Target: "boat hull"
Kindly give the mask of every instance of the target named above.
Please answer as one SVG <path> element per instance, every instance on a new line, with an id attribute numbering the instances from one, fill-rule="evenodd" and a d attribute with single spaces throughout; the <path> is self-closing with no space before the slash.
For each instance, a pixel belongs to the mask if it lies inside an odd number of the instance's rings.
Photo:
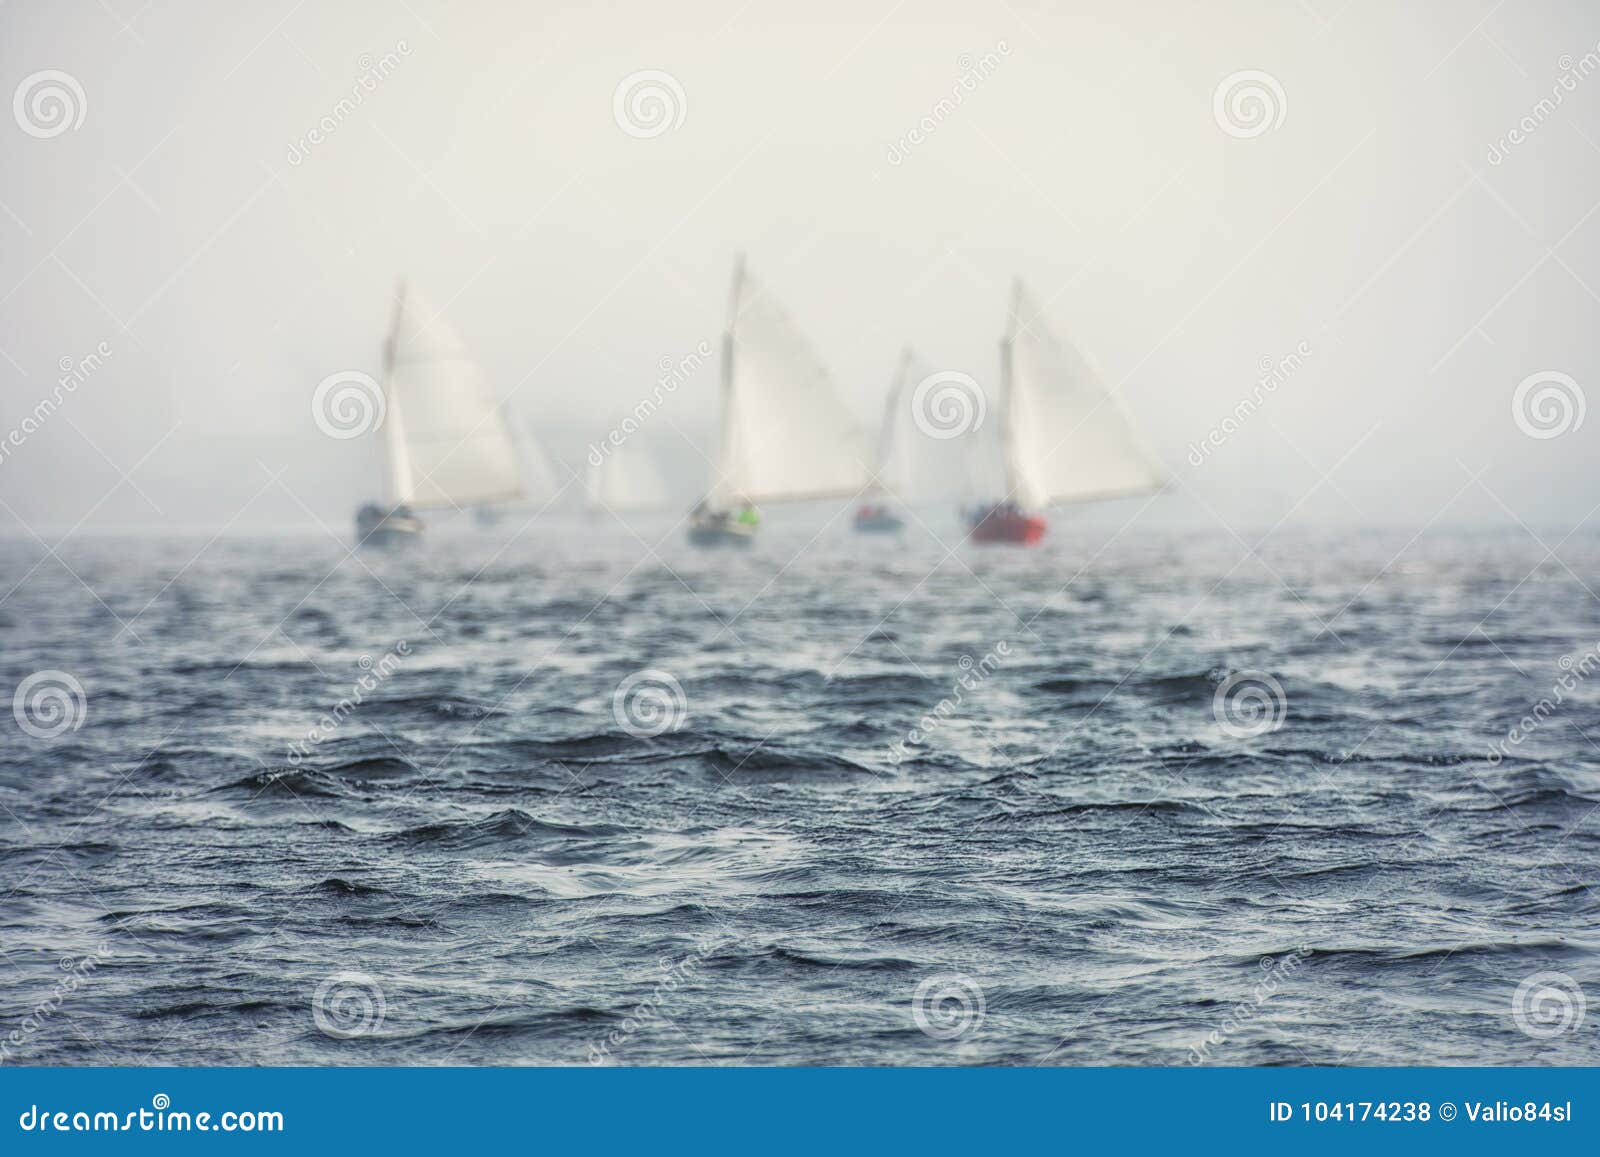
<path id="1" fill-rule="evenodd" d="M 369 504 L 358 511 L 356 519 L 356 541 L 358 546 L 384 549 L 404 546 L 419 541 L 423 530 L 423 522 L 407 508 L 402 507 L 387 511 L 376 505 Z"/>
<path id="2" fill-rule="evenodd" d="M 707 548 L 728 547 L 748 547 L 753 541 L 757 526 L 756 521 L 745 521 L 733 513 L 699 511 L 693 516 L 688 532 L 688 540 L 692 546 Z"/>
<path id="3" fill-rule="evenodd" d="M 990 544 L 1034 545 L 1043 538 L 1047 525 L 1043 516 L 1019 511 L 992 510 L 973 516 L 969 521 L 969 536 L 973 542 Z"/>
<path id="4" fill-rule="evenodd" d="M 741 548 L 750 546 L 754 540 L 754 534 L 748 531 L 740 531 L 718 526 L 694 526 L 688 530 L 688 540 L 691 545 L 706 548 L 731 547 Z"/>
<path id="5" fill-rule="evenodd" d="M 904 528 L 903 520 L 892 514 L 868 514 L 864 512 L 858 512 L 854 521 L 855 532 L 869 534 L 880 534 L 897 533 Z"/>

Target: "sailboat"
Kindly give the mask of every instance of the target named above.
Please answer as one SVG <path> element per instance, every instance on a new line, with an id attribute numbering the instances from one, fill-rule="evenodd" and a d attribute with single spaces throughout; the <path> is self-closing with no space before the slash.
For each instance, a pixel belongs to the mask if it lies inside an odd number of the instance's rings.
<path id="1" fill-rule="evenodd" d="M 418 510 L 484 508 L 526 497 L 518 455 L 507 416 L 491 397 L 481 371 L 455 333 L 401 282 L 397 291 L 391 331 L 384 348 L 385 415 L 381 430 L 384 466 L 384 501 L 365 504 L 357 513 L 356 536 L 359 544 L 385 546 L 416 540 L 424 528 Z"/>
<path id="2" fill-rule="evenodd" d="M 912 384 L 928 376 L 928 370 L 908 346 L 901 354 L 886 402 L 879 438 L 877 468 L 874 487 L 854 513 L 854 529 L 861 533 L 895 533 L 904 528 L 904 520 L 893 506 L 896 499 L 903 500 L 908 482 L 907 455 L 909 451 L 908 440 L 900 428 L 903 415 L 910 413 L 903 404 L 907 390 Z"/>
<path id="3" fill-rule="evenodd" d="M 692 513 L 688 539 L 699 546 L 748 545 L 760 523 L 759 503 L 857 496 L 871 484 L 870 458 L 862 432 L 836 393 L 830 374 L 786 312 L 747 273 L 742 256 L 736 260 L 722 352 L 723 420 L 720 452 L 710 490 Z"/>
<path id="4" fill-rule="evenodd" d="M 1043 511 L 1051 505 L 1145 494 L 1164 488 L 1166 477 L 1143 448 L 1129 420 L 1081 353 L 1047 329 L 1041 308 L 1019 279 L 1014 284 L 1006 332 L 1001 347 L 1001 440 L 1007 495 L 1002 501 L 981 506 L 968 514 L 969 535 L 975 542 L 1037 544 L 1047 529 Z"/>

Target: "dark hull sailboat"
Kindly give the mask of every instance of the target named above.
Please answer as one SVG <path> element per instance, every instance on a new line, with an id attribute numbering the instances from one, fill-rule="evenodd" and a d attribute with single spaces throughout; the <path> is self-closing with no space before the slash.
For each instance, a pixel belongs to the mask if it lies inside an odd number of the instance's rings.
<path id="1" fill-rule="evenodd" d="M 401 505 L 388 510 L 373 502 L 359 508 L 356 519 L 356 543 L 364 547 L 391 548 L 419 541 L 425 525 L 408 506 Z"/>
<path id="2" fill-rule="evenodd" d="M 500 504 L 525 498 L 521 456 L 504 410 L 494 402 L 478 366 L 468 355 L 462 342 L 437 313 L 420 305 L 402 283 L 397 291 L 392 327 L 384 348 L 382 440 L 385 502 L 362 505 L 356 516 L 356 542 L 363 547 L 390 547 L 420 539 L 425 525 L 417 512 L 430 509 L 497 511 Z"/>
<path id="3" fill-rule="evenodd" d="M 869 534 L 894 534 L 904 529 L 905 521 L 886 506 L 864 505 L 856 510 L 853 523 L 855 532 Z"/>
<path id="4" fill-rule="evenodd" d="M 715 520 L 691 523 L 688 533 L 688 540 L 691 545 L 704 548 L 726 547 L 745 548 L 753 544 L 755 537 L 755 526 L 738 523 L 731 515 Z"/>
<path id="5" fill-rule="evenodd" d="M 830 374 L 786 311 L 746 274 L 742 257 L 736 261 L 722 352 L 722 439 L 709 494 L 694 511 L 688 534 L 690 544 L 701 547 L 748 546 L 760 521 L 753 505 L 857 496 L 871 483 L 866 446 L 853 417 L 834 391 Z"/>
<path id="6" fill-rule="evenodd" d="M 856 509 L 853 523 L 856 533 L 879 535 L 895 534 L 904 529 L 905 523 L 894 503 L 905 493 L 908 447 L 906 436 L 899 430 L 904 408 L 901 404 L 914 377 L 922 375 L 923 367 L 908 346 L 902 352 L 885 403 L 877 450 L 877 464 L 873 487 Z"/>

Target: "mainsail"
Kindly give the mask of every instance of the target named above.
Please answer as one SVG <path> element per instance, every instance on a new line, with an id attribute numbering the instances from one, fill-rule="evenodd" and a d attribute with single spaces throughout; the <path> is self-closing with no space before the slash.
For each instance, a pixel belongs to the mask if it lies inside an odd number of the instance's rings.
<path id="1" fill-rule="evenodd" d="M 511 409 L 508 402 L 502 402 L 499 408 L 503 423 L 508 432 L 520 470 L 522 497 L 530 503 L 545 504 L 557 497 L 561 489 L 551 460 L 527 426 Z"/>
<path id="2" fill-rule="evenodd" d="M 1153 492 L 1165 485 L 1165 477 L 1143 449 L 1126 416 L 1082 354 L 1048 330 L 1038 303 L 1019 281 L 1015 284 L 1002 355 L 1003 448 L 1009 493 L 1024 508 L 1039 509 L 1052 504 Z"/>
<path id="3" fill-rule="evenodd" d="M 886 403 L 879 437 L 875 491 L 908 501 L 922 490 L 914 452 L 918 445 L 918 430 L 908 427 L 913 421 L 911 392 L 919 382 L 928 378 L 933 371 L 907 346 L 898 361 Z"/>
<path id="4" fill-rule="evenodd" d="M 742 258 L 735 268 L 728 329 L 723 344 L 724 421 L 720 459 L 707 505 L 723 511 L 742 503 L 850 496 L 870 486 L 873 459 L 858 425 L 837 395 L 828 371 L 784 310 L 745 273 Z"/>
<path id="5" fill-rule="evenodd" d="M 517 500 L 525 495 L 517 453 L 505 416 L 491 397 L 479 366 L 468 357 L 458 335 L 402 285 L 397 298 L 394 323 L 386 350 L 386 416 L 384 422 L 387 498 L 391 505 L 407 504 L 416 509 L 461 507 Z"/>

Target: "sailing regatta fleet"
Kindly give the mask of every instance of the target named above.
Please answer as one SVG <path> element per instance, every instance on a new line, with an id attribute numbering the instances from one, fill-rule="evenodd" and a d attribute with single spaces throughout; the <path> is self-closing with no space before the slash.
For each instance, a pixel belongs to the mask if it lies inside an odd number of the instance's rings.
<path id="1" fill-rule="evenodd" d="M 922 420 L 927 388 L 942 378 L 908 348 L 895 366 L 875 447 L 843 400 L 826 365 L 782 305 L 749 273 L 742 257 L 736 260 L 721 353 L 721 431 L 705 494 L 688 516 L 688 541 L 702 547 L 749 545 L 756 537 L 763 507 L 787 502 L 856 498 L 854 528 L 863 534 L 901 531 L 916 493 L 913 465 L 920 439 L 952 437 Z M 483 516 L 530 499 L 552 476 L 543 454 L 492 395 L 481 370 L 454 332 L 401 283 L 384 351 L 383 498 L 358 510 L 357 542 L 378 547 L 416 539 L 423 529 L 419 511 L 475 509 Z M 964 513 L 972 542 L 1032 545 L 1042 539 L 1050 506 L 1152 493 L 1163 488 L 1167 478 L 1084 355 L 1049 329 L 1039 303 L 1018 279 L 1013 286 L 1002 340 L 997 412 L 1001 489 Z M 624 441 L 590 457 L 587 484 L 590 509 L 621 511 L 664 507 L 666 487 L 649 455 Z"/>

